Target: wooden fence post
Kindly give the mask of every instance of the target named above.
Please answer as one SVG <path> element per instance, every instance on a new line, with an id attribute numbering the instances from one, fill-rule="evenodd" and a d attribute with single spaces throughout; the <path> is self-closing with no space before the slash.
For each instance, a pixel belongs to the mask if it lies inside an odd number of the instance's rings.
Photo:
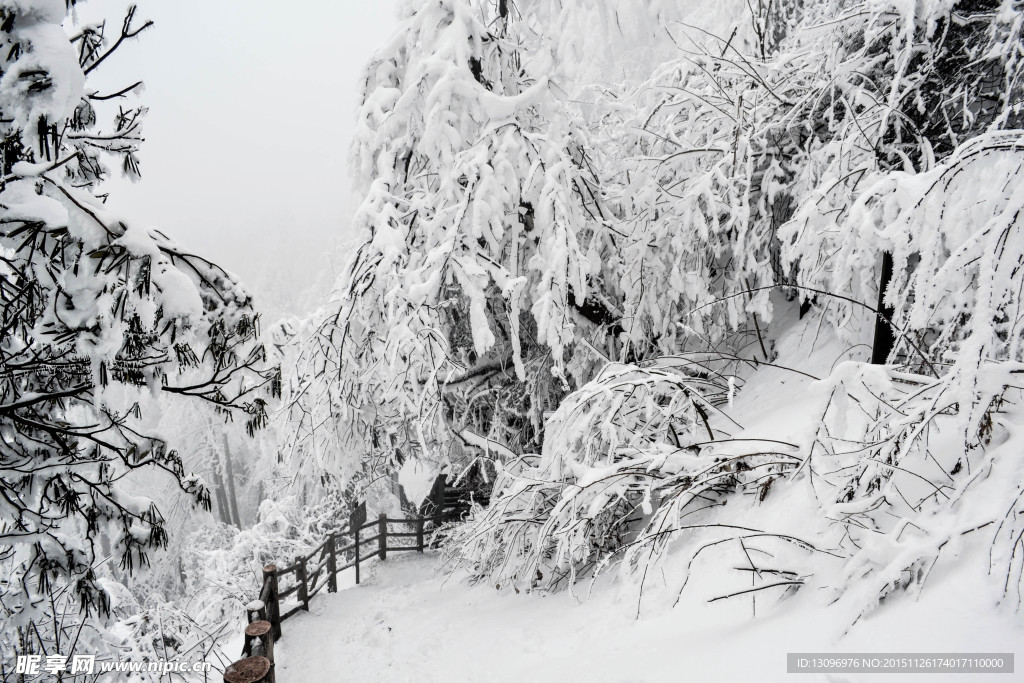
<path id="1" fill-rule="evenodd" d="M 327 563 L 328 581 L 328 592 L 337 592 L 337 582 L 336 575 L 337 571 L 336 550 L 336 537 L 334 533 L 331 533 L 328 538 L 328 549 L 329 551 Z"/>
<path id="2" fill-rule="evenodd" d="M 357 586 L 360 582 L 360 528 L 356 526 L 354 533 L 354 544 L 355 556 L 354 554 L 355 582 Z"/>
<path id="3" fill-rule="evenodd" d="M 273 682 L 274 676 L 273 666 L 274 662 L 274 642 L 271 624 L 267 621 L 256 621 L 247 625 L 245 632 L 245 644 L 243 650 L 244 656 L 259 656 L 266 657 L 271 663 L 272 667 L 269 680 Z"/>
<path id="4" fill-rule="evenodd" d="M 446 479 L 443 475 L 439 475 L 435 481 L 431 496 L 432 502 L 434 503 L 433 520 L 435 528 L 439 528 L 443 522 L 443 514 L 445 502 L 445 495 Z"/>
<path id="5" fill-rule="evenodd" d="M 271 663 L 266 657 L 258 656 L 240 660 L 233 663 L 224 671 L 223 679 L 224 683 L 271 683 L 273 679 L 273 673 Z"/>
<path id="6" fill-rule="evenodd" d="M 379 527 L 378 532 L 378 543 L 379 549 L 378 554 L 381 561 L 386 561 L 387 545 L 387 527 L 386 514 L 380 513 L 378 520 Z"/>
<path id="7" fill-rule="evenodd" d="M 298 590 L 298 598 L 301 603 L 304 610 L 309 611 L 308 600 L 307 573 L 306 568 L 306 562 L 304 557 L 300 555 L 296 559 L 297 568 L 296 573 L 299 585 Z"/>
<path id="8" fill-rule="evenodd" d="M 417 550 L 422 553 L 424 550 L 424 535 L 425 517 L 421 514 L 418 518 L 416 527 L 417 539 Z"/>
<path id="9" fill-rule="evenodd" d="M 273 636 L 275 640 L 280 640 L 282 636 L 281 628 L 279 599 L 277 575 L 277 567 L 273 564 L 269 564 L 263 567 L 264 588 L 261 592 L 260 599 L 265 603 L 265 613 L 266 619 L 271 623 Z"/>
<path id="10" fill-rule="evenodd" d="M 256 621 L 265 620 L 269 621 L 266 604 L 261 599 L 257 599 L 247 604 L 245 608 L 246 610 L 246 624 Z M 264 593 L 261 589 L 261 595 Z"/>

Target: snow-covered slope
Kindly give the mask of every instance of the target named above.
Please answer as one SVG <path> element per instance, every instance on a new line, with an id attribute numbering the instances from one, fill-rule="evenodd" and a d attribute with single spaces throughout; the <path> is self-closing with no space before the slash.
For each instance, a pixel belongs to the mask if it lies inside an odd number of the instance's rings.
<path id="1" fill-rule="evenodd" d="M 465 681 L 582 681 L 605 682 L 688 681 L 832 681 L 857 682 L 968 681 L 970 677 L 903 674 L 848 676 L 786 674 L 786 652 L 1022 652 L 1024 629 L 1019 621 L 995 611 L 979 612 L 975 606 L 986 601 L 979 576 L 966 568 L 938 577 L 918 601 L 902 595 L 841 637 L 822 625 L 830 621 L 826 609 L 800 608 L 749 620 L 749 601 L 741 610 L 731 603 L 690 604 L 651 610 L 635 620 L 635 605 L 613 590 L 601 590 L 582 602 L 568 593 L 544 596 L 511 593 L 480 585 L 473 587 L 438 576 L 436 554 L 389 557 L 364 584 L 315 598 L 309 614 L 301 614 L 284 623 L 284 637 L 276 649 L 278 681 L 414 681 L 455 683 Z"/>

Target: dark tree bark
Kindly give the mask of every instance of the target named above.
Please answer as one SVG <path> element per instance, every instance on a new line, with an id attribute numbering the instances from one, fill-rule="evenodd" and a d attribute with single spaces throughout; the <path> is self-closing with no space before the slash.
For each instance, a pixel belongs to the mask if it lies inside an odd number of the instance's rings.
<path id="1" fill-rule="evenodd" d="M 885 292 L 891 282 L 893 270 L 893 261 L 891 253 L 885 252 L 882 257 L 878 296 L 877 311 L 882 315 L 876 315 L 872 348 L 871 364 L 886 364 L 894 346 L 895 338 L 891 323 L 894 312 L 893 308 L 884 306 L 884 300 Z"/>

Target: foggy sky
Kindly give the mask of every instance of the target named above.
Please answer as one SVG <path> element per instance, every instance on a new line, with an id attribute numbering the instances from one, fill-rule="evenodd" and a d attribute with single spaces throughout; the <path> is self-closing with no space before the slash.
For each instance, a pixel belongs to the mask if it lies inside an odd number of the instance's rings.
<path id="1" fill-rule="evenodd" d="M 102 187 L 111 194 L 108 205 L 143 225 L 159 227 L 178 241 L 239 275 L 246 284 L 263 294 L 269 314 L 286 313 L 295 303 L 294 294 L 312 284 L 332 263 L 338 267 L 334 246 L 344 233 L 349 213 L 347 154 L 361 68 L 394 28 L 394 0 L 139 0 L 137 16 L 156 24 L 116 53 L 90 77 L 86 87 L 106 93 L 144 79 L 146 90 L 119 101 L 124 106 L 149 106 L 141 158 L 142 181 L 136 185 L 117 178 Z M 81 22 L 108 16 L 108 38 L 117 38 L 126 0 L 91 0 L 77 9 Z M 109 129 L 109 110 L 99 112 L 99 124 Z"/>

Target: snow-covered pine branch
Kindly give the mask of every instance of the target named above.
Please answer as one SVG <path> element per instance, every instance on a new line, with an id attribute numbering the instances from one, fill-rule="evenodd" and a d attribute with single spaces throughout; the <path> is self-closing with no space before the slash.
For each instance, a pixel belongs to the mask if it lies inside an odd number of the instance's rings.
<path id="1" fill-rule="evenodd" d="M 175 393 L 205 403 L 210 411 L 242 414 L 251 430 L 265 424 L 267 400 L 280 388 L 277 372 L 266 365 L 251 300 L 233 276 L 157 231 L 139 228 L 108 212 L 93 191 L 104 175 L 103 156 L 112 154 L 127 175 L 136 175 L 142 108 L 117 111 L 111 131 L 99 131 L 84 75 L 101 64 L 105 56 L 149 25 L 135 21 L 132 7 L 112 45 L 97 27 L 88 27 L 71 40 L 62 27 L 69 6 L 62 0 L 0 1 L 2 179 L 0 183 L 0 303 L 2 310 L 0 361 L 0 560 L 6 580 L 1 591 L 4 670 L 13 670 L 12 656 L 34 651 L 70 651 L 76 646 L 65 631 L 92 619 L 85 648 L 107 648 L 96 630 L 120 600 L 105 563 L 110 558 L 126 573 L 148 563 L 151 551 L 167 546 L 170 529 L 154 501 L 137 494 L 132 478 L 146 472 L 161 472 L 200 507 L 210 506 L 206 484 L 187 470 L 155 427 L 160 396 Z"/>

